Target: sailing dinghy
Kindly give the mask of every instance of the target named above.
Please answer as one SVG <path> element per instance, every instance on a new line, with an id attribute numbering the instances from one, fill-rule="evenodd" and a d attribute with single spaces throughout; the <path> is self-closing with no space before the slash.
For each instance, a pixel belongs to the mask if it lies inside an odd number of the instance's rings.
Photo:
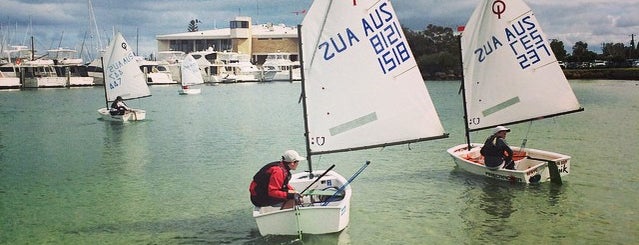
<path id="1" fill-rule="evenodd" d="M 98 113 L 101 115 L 103 120 L 121 122 L 145 120 L 146 111 L 139 109 L 132 109 L 124 113 L 124 115 L 111 115 L 109 110 L 110 106 L 110 102 L 112 102 L 119 96 L 126 100 L 141 98 L 151 96 L 151 94 L 143 74 L 132 50 L 122 35 L 118 32 L 113 40 L 109 45 L 106 51 L 103 55 L 104 79 L 105 77 L 104 86 L 106 104 L 105 108 L 98 109 Z"/>
<path id="2" fill-rule="evenodd" d="M 198 94 L 202 93 L 200 88 L 191 88 L 190 86 L 196 85 L 204 83 L 202 75 L 197 62 L 194 57 L 189 53 L 183 60 L 180 67 L 181 77 L 181 89 L 177 90 L 180 95 Z"/>
<path id="3" fill-rule="evenodd" d="M 465 119 L 466 143 L 451 148 L 447 150 L 459 168 L 474 174 L 512 182 L 533 183 L 549 181 L 561 183 L 561 176 L 569 174 L 571 157 L 563 154 L 540 150 L 521 147 L 513 147 L 516 170 L 499 169 L 494 171 L 485 168 L 480 150 L 483 144 L 471 143 L 469 132 L 492 128 L 501 125 L 514 124 L 576 112 L 583 110 L 562 71 L 540 26 L 531 9 L 521 0 L 482 0 L 474 11 L 465 27 L 460 39 L 461 54 L 463 70 L 462 93 Z"/>
<path id="4" fill-rule="evenodd" d="M 282 210 L 278 207 L 254 207 L 253 214 L 261 235 L 281 235 L 322 234 L 340 232 L 349 224 L 350 202 L 353 192 L 349 184 L 367 166 L 368 161 L 348 179 L 333 170 L 313 170 L 312 157 L 317 155 L 388 146 L 444 138 L 448 136 L 444 131 L 400 24 L 390 1 L 367 0 L 351 1 L 336 0 L 332 1 L 314 1 L 298 29 L 300 40 L 300 58 L 306 144 L 306 153 L 309 171 L 293 174 L 289 183 L 309 200 L 293 208 Z"/>

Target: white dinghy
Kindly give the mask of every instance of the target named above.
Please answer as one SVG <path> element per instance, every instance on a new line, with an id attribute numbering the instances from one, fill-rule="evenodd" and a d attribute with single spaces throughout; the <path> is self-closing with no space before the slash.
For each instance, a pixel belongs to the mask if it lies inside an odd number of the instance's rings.
<path id="1" fill-rule="evenodd" d="M 300 38 L 300 56 L 306 144 L 306 149 L 309 171 L 293 174 L 289 183 L 297 190 L 304 190 L 307 201 L 293 208 L 281 210 L 277 207 L 255 207 L 253 214 L 261 235 L 284 235 L 321 234 L 340 232 L 349 225 L 350 203 L 353 192 L 349 184 L 369 163 L 365 164 L 348 179 L 333 170 L 312 170 L 312 156 L 318 155 L 387 146 L 444 138 L 448 136 L 444 131 L 420 72 L 390 1 L 360 0 L 356 2 L 336 0 L 332 1 L 314 1 L 298 30 Z"/>
<path id="2" fill-rule="evenodd" d="M 124 38 L 121 33 L 117 33 L 105 52 L 103 56 L 104 87 L 106 104 L 105 108 L 98 109 L 98 112 L 104 121 L 114 121 L 118 122 L 137 121 L 144 120 L 146 116 L 146 111 L 141 109 L 132 109 L 127 111 L 122 115 L 111 115 L 109 102 L 113 102 L 119 95 L 125 100 L 141 98 L 151 96 L 151 94 L 143 74 L 132 50 Z"/>
<path id="3" fill-rule="evenodd" d="M 469 132 L 487 129 L 502 125 L 514 124 L 577 112 L 582 110 L 550 47 L 549 43 L 531 9 L 521 0 L 482 0 L 476 8 L 465 27 L 460 39 L 461 55 L 463 67 L 462 95 L 463 99 L 465 128 L 467 143 L 450 148 L 447 152 L 451 155 L 459 168 L 474 174 L 512 182 L 533 183 L 550 181 L 561 183 L 561 177 L 570 173 L 570 156 L 552 152 L 526 148 L 524 143 L 521 147 L 511 147 L 514 152 L 516 170 L 490 170 L 484 166 L 484 160 L 480 150 L 483 144 L 471 143 Z"/>
<path id="4" fill-rule="evenodd" d="M 200 72 L 199 66 L 197 62 L 191 54 L 187 54 L 185 58 L 182 60 L 180 68 L 181 78 L 181 87 L 178 91 L 179 95 L 201 94 L 201 88 L 191 88 L 191 86 L 196 85 L 203 84 L 204 82 L 201 71 Z"/>

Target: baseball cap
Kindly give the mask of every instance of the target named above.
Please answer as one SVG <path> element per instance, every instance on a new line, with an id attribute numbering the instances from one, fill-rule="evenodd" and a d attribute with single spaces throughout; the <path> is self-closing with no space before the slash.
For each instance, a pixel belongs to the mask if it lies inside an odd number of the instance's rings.
<path id="1" fill-rule="evenodd" d="M 509 132 L 511 131 L 510 129 L 503 126 L 498 126 L 494 128 L 493 133 L 494 134 L 495 134 L 501 131 L 505 131 Z"/>
<path id="2" fill-rule="evenodd" d="M 286 162 L 302 161 L 307 159 L 299 155 L 299 153 L 293 150 L 286 150 L 282 156 L 282 160 Z"/>

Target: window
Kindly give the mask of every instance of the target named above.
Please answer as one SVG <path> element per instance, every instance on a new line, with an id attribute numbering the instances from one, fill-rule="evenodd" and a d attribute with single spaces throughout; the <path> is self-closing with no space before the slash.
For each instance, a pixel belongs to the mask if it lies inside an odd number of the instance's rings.
<path id="1" fill-rule="evenodd" d="M 248 21 L 231 21 L 230 24 L 230 28 L 232 29 L 245 28 L 249 28 L 248 23 Z"/>

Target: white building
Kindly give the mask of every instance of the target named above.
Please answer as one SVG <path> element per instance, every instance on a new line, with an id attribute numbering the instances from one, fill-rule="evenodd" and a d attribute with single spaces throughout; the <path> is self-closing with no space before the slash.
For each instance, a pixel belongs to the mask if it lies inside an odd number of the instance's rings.
<path id="1" fill-rule="evenodd" d="M 229 51 L 250 54 L 256 64 L 262 64 L 265 59 L 267 54 L 272 53 L 280 52 L 293 54 L 292 59 L 297 61 L 298 53 L 298 42 L 297 27 L 286 26 L 282 24 L 278 25 L 270 24 L 265 24 L 253 25 L 250 17 L 237 17 L 230 22 L 230 28 L 197 31 L 173 34 L 157 35 L 158 51 L 182 51 L 186 53 L 205 50 L 211 47 L 217 51 Z"/>

